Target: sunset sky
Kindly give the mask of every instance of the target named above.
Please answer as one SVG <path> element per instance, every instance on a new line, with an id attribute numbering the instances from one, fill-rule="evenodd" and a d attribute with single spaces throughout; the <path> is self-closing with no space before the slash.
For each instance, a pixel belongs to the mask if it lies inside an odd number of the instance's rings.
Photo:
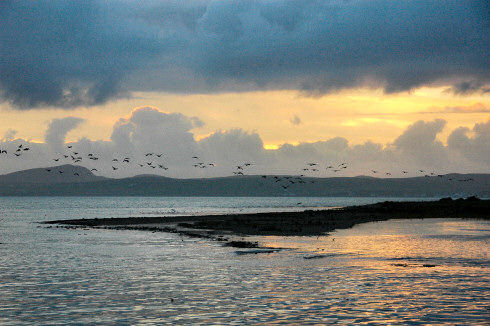
<path id="1" fill-rule="evenodd" d="M 285 0 L 253 1 L 4 1 L 0 2 L 0 148 L 10 152 L 0 157 L 0 174 L 25 168 L 57 165 L 53 159 L 69 154 L 68 143 L 86 156 L 90 151 L 104 158 L 97 162 L 84 160 L 83 165 L 92 168 L 97 164 L 99 174 L 116 177 L 147 173 L 155 173 L 175 177 L 205 177 L 231 175 L 236 165 L 251 161 L 250 173 L 301 173 L 308 162 L 317 162 L 322 171 L 305 171 L 311 176 L 417 176 L 420 170 L 436 173 L 469 172 L 490 173 L 490 6 L 484 1 L 289 1 Z M 159 163 L 169 168 L 140 170 L 146 152 L 163 153 Z M 110 167 L 112 158 L 130 156 L 133 160 L 115 175 Z M 192 155 L 216 166 L 205 169 L 193 169 Z M 347 162 L 350 168 L 334 173 L 325 167 Z M 32 148 L 18 157 L 11 155 L 21 143 Z"/>

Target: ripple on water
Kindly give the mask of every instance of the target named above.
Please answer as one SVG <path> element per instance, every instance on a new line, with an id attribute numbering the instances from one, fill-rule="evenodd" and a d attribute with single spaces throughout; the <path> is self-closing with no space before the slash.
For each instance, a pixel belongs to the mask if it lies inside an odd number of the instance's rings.
<path id="1" fill-rule="evenodd" d="M 191 324 L 229 325 L 244 324 L 360 324 L 364 323 L 394 325 L 419 324 L 485 324 L 490 304 L 489 223 L 480 221 L 391 221 L 369 224 L 333 233 L 330 237 L 294 238 L 267 237 L 259 239 L 270 247 L 295 249 L 263 253 L 238 255 L 235 249 L 201 239 L 191 239 L 172 234 L 131 231 L 93 230 L 88 231 L 39 228 L 35 223 L 35 207 L 31 210 L 15 210 L 16 219 L 0 225 L 0 325 L 34 324 Z M 84 206 L 80 204 L 80 215 Z"/>

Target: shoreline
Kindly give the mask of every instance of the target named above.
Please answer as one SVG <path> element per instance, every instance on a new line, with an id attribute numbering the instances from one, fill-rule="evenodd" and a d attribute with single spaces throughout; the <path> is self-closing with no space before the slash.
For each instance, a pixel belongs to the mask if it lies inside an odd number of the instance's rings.
<path id="1" fill-rule="evenodd" d="M 260 248 L 258 243 L 240 240 L 236 237 L 257 236 L 317 236 L 326 235 L 334 230 L 347 229 L 362 223 L 400 219 L 453 218 L 490 219 L 490 200 L 481 200 L 474 197 L 454 200 L 448 198 L 444 198 L 437 201 L 398 202 L 389 201 L 359 206 L 349 206 L 341 208 L 314 210 L 308 210 L 297 212 L 276 212 L 240 214 L 188 216 L 153 217 L 103 218 L 47 221 L 42 224 L 55 225 L 67 228 L 99 228 L 121 230 L 133 230 L 176 233 L 191 237 L 205 238 L 216 241 L 223 241 L 225 246 L 241 248 Z"/>

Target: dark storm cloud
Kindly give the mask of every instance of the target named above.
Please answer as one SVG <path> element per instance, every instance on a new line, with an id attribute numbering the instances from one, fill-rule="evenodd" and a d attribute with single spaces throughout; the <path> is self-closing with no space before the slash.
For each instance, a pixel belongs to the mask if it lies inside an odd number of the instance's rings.
<path id="1" fill-rule="evenodd" d="M 142 61 L 150 59 L 161 45 L 153 41 L 148 29 L 142 32 L 137 24 L 124 17 L 124 10 L 117 9 L 116 3 L 91 1 L 2 1 L 0 15 L 0 95 L 18 108 L 29 108 L 43 106 L 55 106 L 65 108 L 102 104 L 111 99 L 129 95 L 121 87 L 121 82 L 126 75 L 138 67 Z"/>
<path id="2" fill-rule="evenodd" d="M 480 82 L 470 81 L 465 81 L 456 84 L 446 90 L 445 92 L 449 93 L 453 93 L 456 95 L 467 95 L 476 93 L 480 93 L 484 94 L 490 92 L 490 87 L 487 87 Z"/>
<path id="3" fill-rule="evenodd" d="M 488 9 L 477 1 L 299 1 L 285 0 L 263 1 L 136 1 L 1 1 L 0 6 L 0 96 L 18 108 L 27 108 L 51 106 L 66 108 L 96 105 L 131 94 L 135 91 L 161 91 L 187 93 L 285 89 L 293 89 L 315 96 L 348 87 L 381 87 L 387 92 L 400 92 L 424 85 L 453 83 L 453 93 L 462 94 L 485 90 L 490 80 L 490 32 Z"/>

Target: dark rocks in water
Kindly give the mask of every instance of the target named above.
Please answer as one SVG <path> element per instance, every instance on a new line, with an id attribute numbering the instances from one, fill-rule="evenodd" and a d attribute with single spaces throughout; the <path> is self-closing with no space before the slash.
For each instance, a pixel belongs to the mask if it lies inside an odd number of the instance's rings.
<path id="1" fill-rule="evenodd" d="M 280 251 L 280 249 L 269 249 L 265 248 L 267 249 L 248 250 L 244 251 L 236 251 L 235 253 L 238 255 L 258 254 L 265 254 L 274 253 Z"/>
<path id="2" fill-rule="evenodd" d="M 258 248 L 259 246 L 257 242 L 242 241 L 238 241 L 238 240 L 236 241 L 231 241 L 224 244 L 224 246 L 228 247 L 243 248 Z"/>
<path id="3" fill-rule="evenodd" d="M 394 263 L 396 264 L 391 264 L 392 266 L 401 267 L 425 267 L 430 268 L 435 267 L 438 265 L 430 264 L 421 264 L 423 265 L 417 264 L 399 263 Z"/>
<path id="4" fill-rule="evenodd" d="M 314 259 L 319 259 L 327 257 L 328 256 L 324 255 L 319 254 L 317 255 L 311 255 L 303 256 L 303 258 L 307 260 Z"/>
<path id="5" fill-rule="evenodd" d="M 180 227 L 187 228 L 194 228 L 194 224 L 193 223 L 189 223 L 183 222 L 182 223 L 178 223 L 179 228 Z"/>
<path id="6" fill-rule="evenodd" d="M 396 264 L 392 264 L 392 266 L 401 267 L 407 267 L 410 265 L 406 263 L 394 263 Z"/>

